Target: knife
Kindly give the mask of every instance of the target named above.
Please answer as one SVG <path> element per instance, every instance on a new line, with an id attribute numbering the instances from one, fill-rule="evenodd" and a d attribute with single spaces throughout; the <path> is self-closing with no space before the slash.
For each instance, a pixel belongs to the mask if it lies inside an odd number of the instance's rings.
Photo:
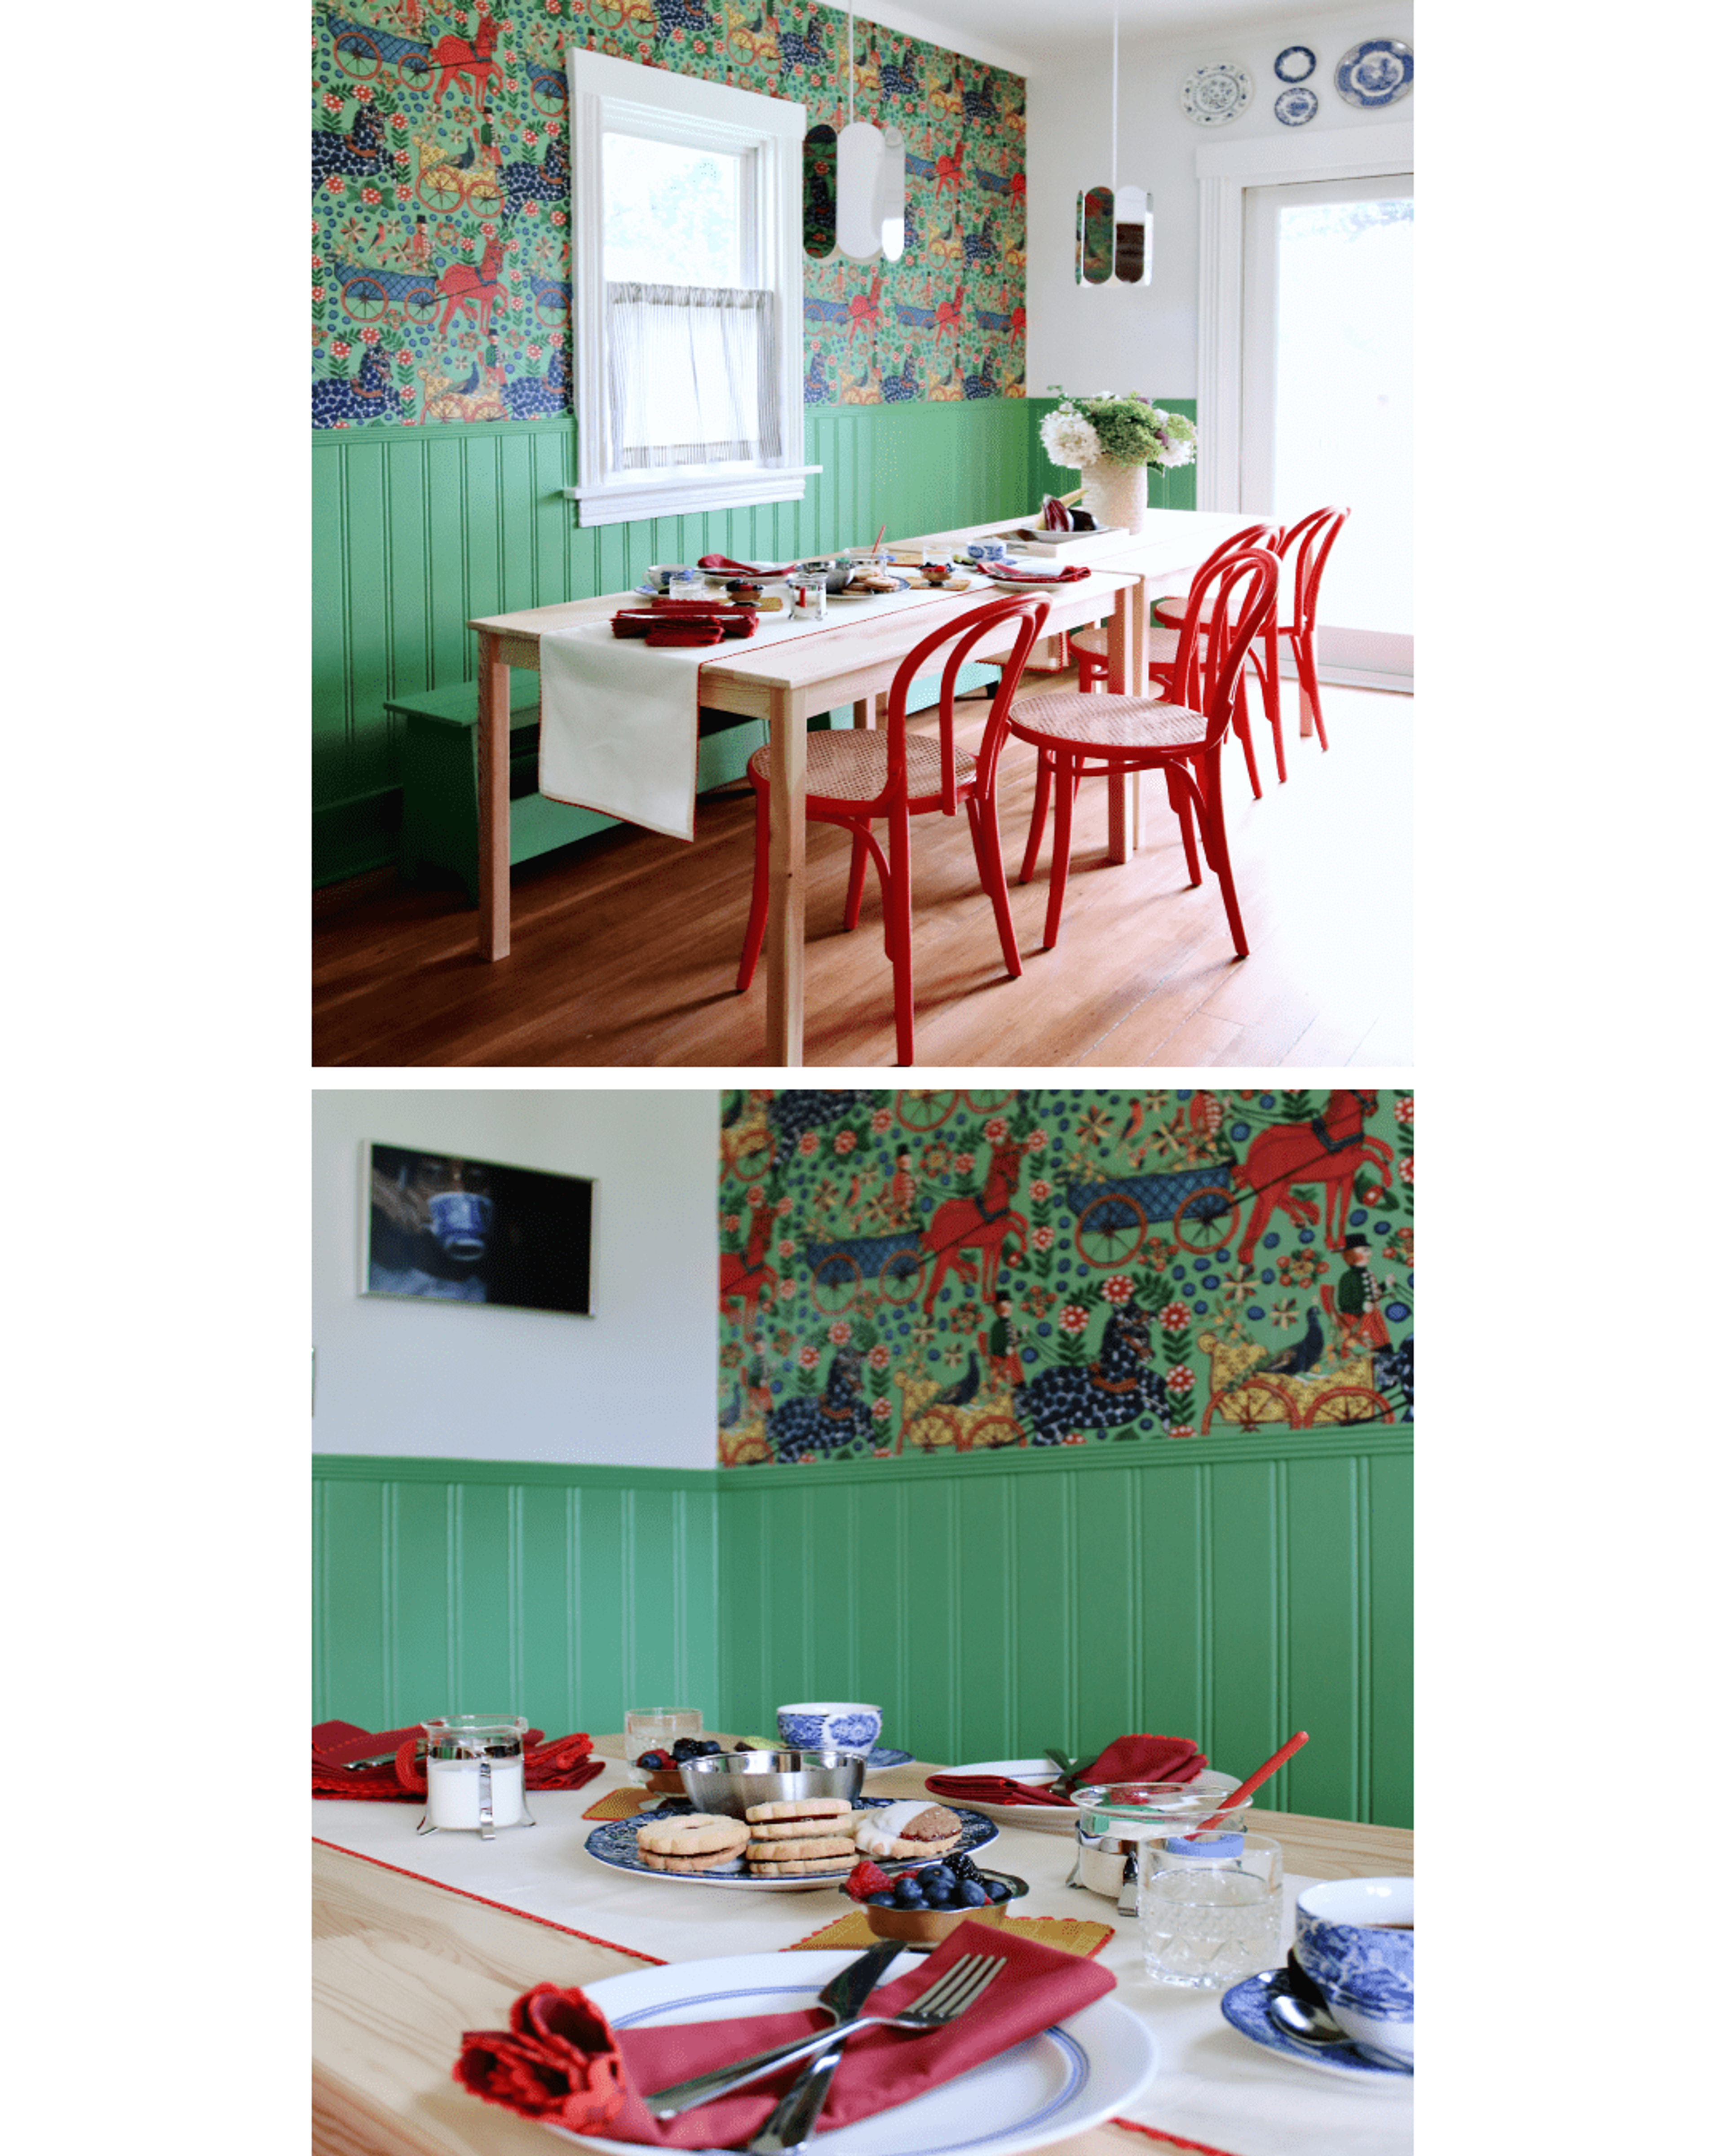
<path id="1" fill-rule="evenodd" d="M 808 2065 L 773 2112 L 763 2128 L 746 2144 L 747 2156 L 782 2156 L 803 2148 L 811 2137 L 843 2056 L 844 2044 L 840 2037 Z"/>
<path id="2" fill-rule="evenodd" d="M 645 2094 L 644 2100 L 655 2118 L 665 2118 L 711 2101 L 752 2081 L 794 2054 L 806 2054 L 816 2040 L 808 2036 Z M 902 1948 L 902 1941 L 884 1940 L 836 1974 L 819 1994 L 819 2004 L 836 2017 L 832 2030 L 819 2032 L 819 2041 L 823 2043 L 845 2025 L 857 2019 L 881 1974 Z"/>

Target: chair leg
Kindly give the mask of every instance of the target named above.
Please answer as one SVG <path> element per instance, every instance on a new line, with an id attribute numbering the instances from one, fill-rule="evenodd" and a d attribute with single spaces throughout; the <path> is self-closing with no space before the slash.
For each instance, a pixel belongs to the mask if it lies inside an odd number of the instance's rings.
<path id="1" fill-rule="evenodd" d="M 868 851 L 866 841 L 860 834 L 854 834 L 850 873 L 843 925 L 847 932 L 854 931 L 858 924 L 865 882 Z"/>
<path id="2" fill-rule="evenodd" d="M 1007 973 L 1014 978 L 1022 975 L 1022 964 L 1007 890 L 994 796 L 991 793 L 985 797 L 968 796 L 966 800 L 974 850 L 983 885 L 992 902 Z"/>
<path id="3" fill-rule="evenodd" d="M 1034 873 L 1045 828 L 1048 807 L 1051 766 L 1046 752 L 1039 749 L 1034 798 L 1026 846 L 1019 878 L 1021 884 L 1029 881 Z"/>
<path id="4" fill-rule="evenodd" d="M 1255 650 L 1253 657 L 1261 685 L 1266 719 L 1271 731 L 1279 782 L 1286 783 L 1286 770 L 1280 709 L 1279 660 L 1276 629 L 1273 620 L 1264 642 L 1264 658 L 1260 663 Z"/>
<path id="5" fill-rule="evenodd" d="M 770 819 L 768 789 L 758 786 L 755 790 L 755 858 L 751 906 L 736 988 L 740 994 L 749 988 L 762 947 L 768 917 L 770 876 Z"/>
<path id="6" fill-rule="evenodd" d="M 913 996 L 911 927 L 911 855 L 908 805 L 901 800 L 890 812 L 889 879 L 886 901 L 891 922 L 896 1028 L 899 1065 L 909 1065 L 914 1062 Z"/>
<path id="7" fill-rule="evenodd" d="M 1177 785 L 1174 765 L 1165 767 L 1164 777 L 1170 803 L 1178 817 L 1191 886 L 1196 886 L 1202 883 L 1202 875 L 1194 825 L 1193 810 L 1189 793 Z"/>
<path id="8" fill-rule="evenodd" d="M 1236 895 L 1227 844 L 1222 800 L 1220 748 L 1204 757 L 1197 800 L 1199 817 L 1204 829 L 1205 850 L 1219 884 L 1237 957 L 1244 958 L 1249 951 Z"/>
<path id="9" fill-rule="evenodd" d="M 1233 730 L 1242 744 L 1251 788 L 1255 798 L 1261 798 L 1261 788 L 1250 732 L 1243 674 L 1236 684 L 1231 719 Z"/>
<path id="10" fill-rule="evenodd" d="M 1052 949 L 1057 942 L 1063 897 L 1070 857 L 1073 807 L 1078 784 L 1076 757 L 1055 759 L 1052 776 L 1055 811 L 1055 841 L 1043 948 Z"/>

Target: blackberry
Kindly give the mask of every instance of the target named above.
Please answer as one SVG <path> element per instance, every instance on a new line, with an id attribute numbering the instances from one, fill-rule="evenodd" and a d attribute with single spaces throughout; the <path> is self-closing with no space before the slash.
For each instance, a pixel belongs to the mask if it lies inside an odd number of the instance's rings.
<path id="1" fill-rule="evenodd" d="M 949 1854 L 943 1861 L 946 1867 L 959 1882 L 978 1881 L 980 1876 L 973 1862 L 968 1854 L 961 1853 Z"/>

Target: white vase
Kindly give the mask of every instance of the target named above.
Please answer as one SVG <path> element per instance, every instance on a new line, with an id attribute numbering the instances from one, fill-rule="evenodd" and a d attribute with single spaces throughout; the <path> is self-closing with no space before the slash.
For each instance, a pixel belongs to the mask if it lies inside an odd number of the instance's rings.
<path id="1" fill-rule="evenodd" d="M 1138 533 L 1145 527 L 1147 494 L 1147 467 L 1142 464 L 1127 465 L 1108 459 L 1080 467 L 1083 482 L 1082 506 L 1094 516 L 1098 525 Z"/>

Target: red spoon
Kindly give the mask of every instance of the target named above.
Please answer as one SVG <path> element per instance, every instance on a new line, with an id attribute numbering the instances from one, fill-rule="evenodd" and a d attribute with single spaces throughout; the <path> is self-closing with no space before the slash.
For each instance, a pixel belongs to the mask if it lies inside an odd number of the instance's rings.
<path id="1" fill-rule="evenodd" d="M 1191 1831 L 1194 1833 L 1206 1831 L 1252 1794 L 1279 1770 L 1309 1739 L 1309 1732 L 1297 1732 L 1239 1787 L 1228 1794 L 1223 1808 Z"/>

